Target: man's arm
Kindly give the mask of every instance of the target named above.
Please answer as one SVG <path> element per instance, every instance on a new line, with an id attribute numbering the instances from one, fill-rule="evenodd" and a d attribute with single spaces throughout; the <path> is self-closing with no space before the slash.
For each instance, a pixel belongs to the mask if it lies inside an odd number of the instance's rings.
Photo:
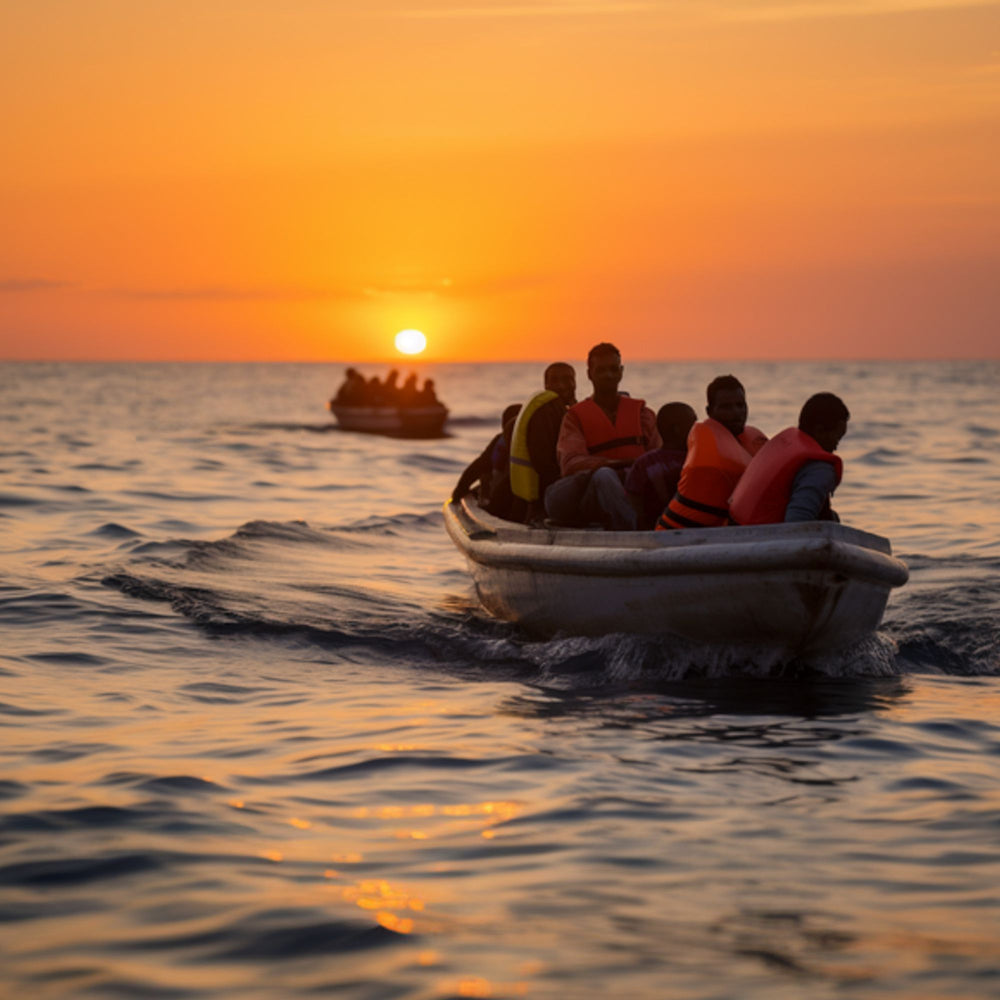
<path id="1" fill-rule="evenodd" d="M 822 461 L 810 461 L 803 465 L 794 478 L 790 499 L 785 509 L 784 522 L 800 522 L 818 520 L 829 498 L 837 484 L 835 468 L 829 463 Z"/>
<path id="2" fill-rule="evenodd" d="M 476 481 L 482 482 L 487 481 L 492 469 L 492 451 L 501 435 L 495 435 L 483 451 L 462 473 L 452 493 L 452 501 L 456 503 L 469 492 Z"/>

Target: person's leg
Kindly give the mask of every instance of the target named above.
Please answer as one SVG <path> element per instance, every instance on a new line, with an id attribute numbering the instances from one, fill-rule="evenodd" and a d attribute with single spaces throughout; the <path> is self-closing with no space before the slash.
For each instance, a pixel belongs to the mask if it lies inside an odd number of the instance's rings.
<path id="1" fill-rule="evenodd" d="M 591 472 L 581 472 L 561 478 L 550 485 L 545 491 L 544 504 L 546 515 L 552 520 L 566 524 L 577 524 L 584 523 L 582 504 L 582 499 L 587 488 L 591 477 Z"/>
<path id="2" fill-rule="evenodd" d="M 602 467 L 594 472 L 582 503 L 582 510 L 588 518 L 600 521 L 608 530 L 635 530 L 637 525 L 636 513 L 625 491 L 623 483 L 617 470 L 609 467 Z"/>

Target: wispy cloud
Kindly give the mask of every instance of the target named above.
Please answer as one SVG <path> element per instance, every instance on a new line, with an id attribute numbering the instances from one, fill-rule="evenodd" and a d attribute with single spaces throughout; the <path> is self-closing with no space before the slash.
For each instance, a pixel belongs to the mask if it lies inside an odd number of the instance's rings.
<path id="1" fill-rule="evenodd" d="M 112 288 L 109 292 L 124 298 L 140 300 L 186 302 L 297 301 L 348 297 L 350 293 L 346 293 L 342 290 L 299 286 L 240 286 L 220 284 L 210 285 L 178 286 L 163 288 Z"/>
<path id="2" fill-rule="evenodd" d="M 486 279 L 475 279 L 456 281 L 448 277 L 430 281 L 407 281 L 388 283 L 374 283 L 363 288 L 364 297 L 375 299 L 424 298 L 448 298 L 461 299 L 484 298 L 521 292 L 543 284 L 548 280 L 542 276 L 533 274 L 515 274 Z"/>
<path id="3" fill-rule="evenodd" d="M 203 284 L 186 286 L 156 287 L 123 287 L 104 289 L 105 293 L 136 301 L 163 302 L 272 302 L 386 300 L 394 299 L 477 298 L 508 294 L 524 290 L 542 283 L 546 280 L 536 275 L 511 275 L 488 279 L 454 280 L 450 277 L 385 280 L 378 279 L 357 284 L 324 286 Z"/>
<path id="4" fill-rule="evenodd" d="M 999 7 L 997 0 L 798 0 L 762 2 L 751 0 L 744 2 L 717 3 L 714 7 L 715 16 L 723 20 L 742 21 L 780 21 L 852 17 L 879 16 L 927 11 L 954 11 L 987 7 Z"/>
<path id="5" fill-rule="evenodd" d="M 617 15 L 660 10 L 664 7 L 664 3 L 635 1 L 629 2 L 595 2 L 591 0 L 566 0 L 562 2 L 552 2 L 512 4 L 447 6 L 393 10 L 384 16 L 418 20 L 448 19 L 546 18 L 591 15 Z"/>
<path id="6" fill-rule="evenodd" d="M 71 283 L 67 281 L 41 278 L 8 278 L 0 280 L 0 294 L 18 294 L 62 289 L 71 287 Z"/>

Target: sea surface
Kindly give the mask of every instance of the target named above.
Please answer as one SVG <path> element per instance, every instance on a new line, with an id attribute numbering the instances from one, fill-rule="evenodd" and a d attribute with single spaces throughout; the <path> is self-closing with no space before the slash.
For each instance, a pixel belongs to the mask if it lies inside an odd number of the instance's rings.
<path id="1" fill-rule="evenodd" d="M 892 596 L 880 633 L 854 651 L 782 668 L 681 654 L 666 641 L 619 634 L 536 641 L 478 611 L 463 563 L 442 529 L 441 502 L 496 429 L 501 408 L 539 389 L 542 364 L 422 366 L 451 410 L 447 437 L 417 442 L 351 434 L 331 426 L 324 405 L 343 377 L 343 364 L 2 364 L 0 381 L 0 995 L 30 998 L 302 998 L 437 1000 L 456 997 L 665 998 L 1000 998 L 1000 365 L 996 362 L 643 364 L 626 362 L 625 388 L 656 406 L 680 398 L 702 409 L 705 383 L 731 370 L 747 385 L 751 422 L 771 434 L 793 423 L 805 396 L 822 389 L 842 394 L 852 412 L 836 506 L 846 523 L 888 536 L 912 575 Z"/>

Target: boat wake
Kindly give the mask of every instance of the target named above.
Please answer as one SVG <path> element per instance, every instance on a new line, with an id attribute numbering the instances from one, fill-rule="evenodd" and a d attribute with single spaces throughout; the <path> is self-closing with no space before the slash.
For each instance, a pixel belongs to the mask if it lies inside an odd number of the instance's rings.
<path id="1" fill-rule="evenodd" d="M 982 566 L 981 585 L 971 591 L 954 586 L 955 569 L 932 559 L 918 560 L 912 587 L 895 596 L 880 630 L 849 648 L 788 661 L 770 649 L 699 644 L 671 637 L 615 633 L 592 637 L 560 635 L 542 641 L 531 638 L 514 625 L 493 619 L 480 610 L 461 567 L 448 548 L 443 559 L 439 513 L 370 517 L 328 529 L 300 522 L 250 521 L 228 537 L 207 542 L 181 539 L 157 542 L 125 535 L 118 546 L 119 562 L 102 570 L 99 582 L 132 598 L 165 603 L 177 614 L 217 636 L 292 641 L 323 656 L 435 669 L 486 680 L 517 680 L 556 690 L 653 685 L 676 680 L 795 677 L 830 678 L 887 677 L 932 671 L 967 676 L 1000 674 L 1000 590 Z"/>

